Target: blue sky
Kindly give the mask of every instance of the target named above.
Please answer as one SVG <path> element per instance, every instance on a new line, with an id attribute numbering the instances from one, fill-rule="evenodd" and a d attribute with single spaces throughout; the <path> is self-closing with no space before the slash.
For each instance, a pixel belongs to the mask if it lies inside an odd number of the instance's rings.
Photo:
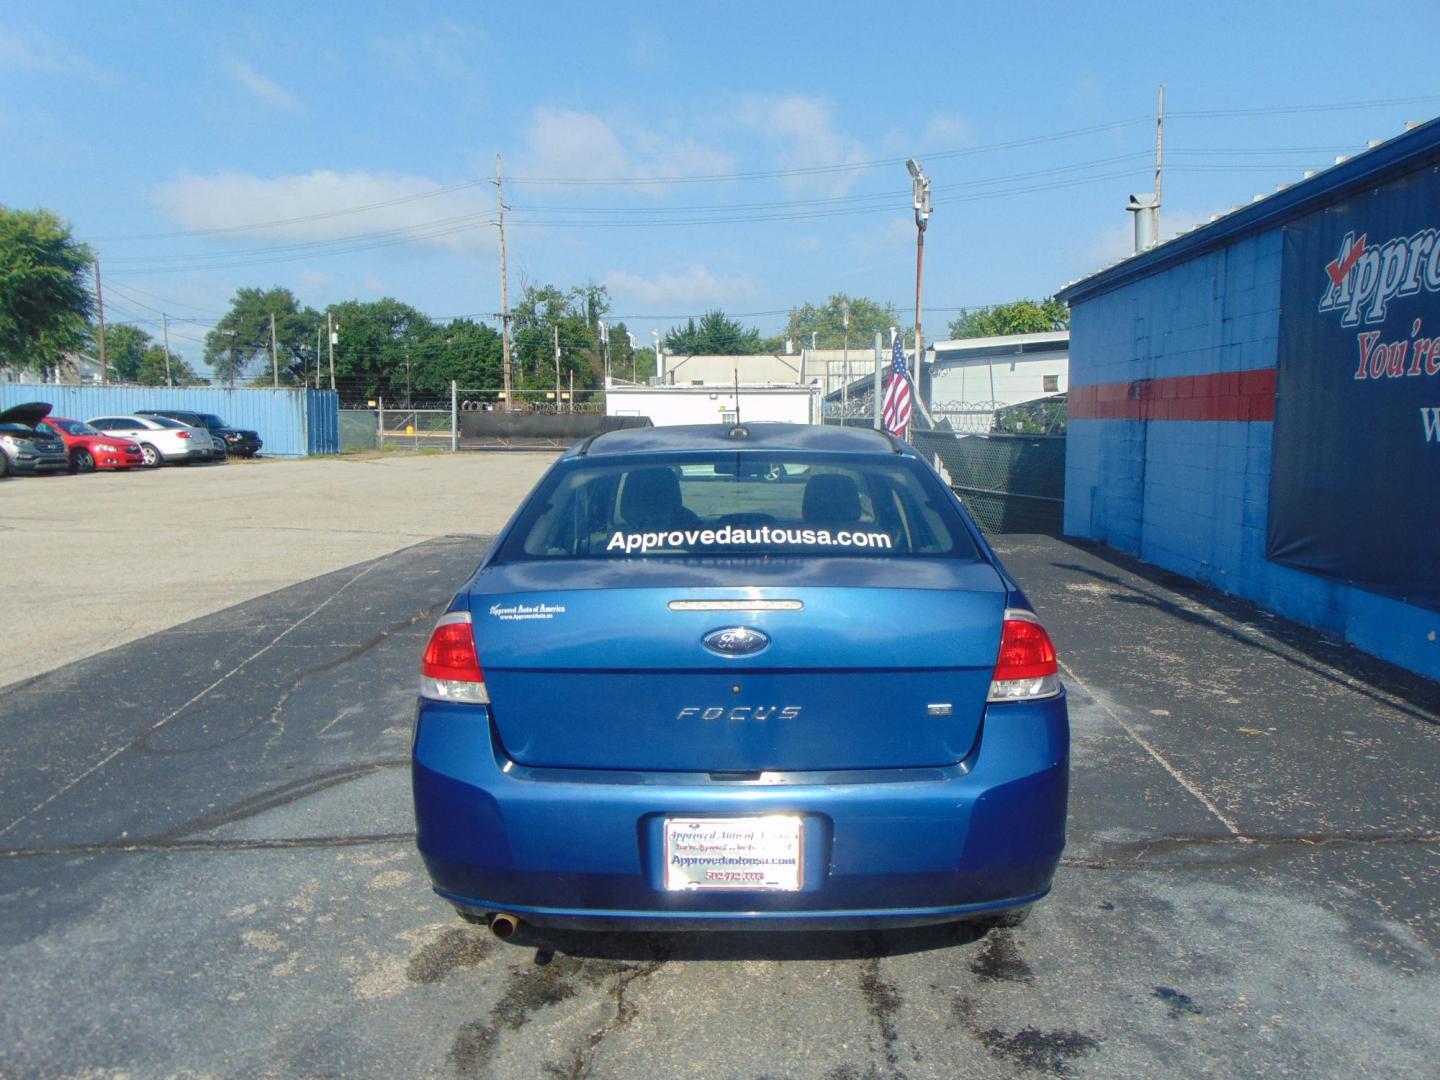
<path id="1" fill-rule="evenodd" d="M 1440 3 L 970 4 L 727 3 L 482 5 L 471 3 L 65 3 L 10 0 L 0 9 L 0 204 L 56 210 L 103 258 L 108 318 L 156 329 L 160 309 L 172 315 L 174 346 L 198 360 L 201 337 L 239 286 L 286 285 L 308 305 L 392 295 L 436 316 L 489 316 L 500 308 L 492 177 L 497 153 L 504 155 L 512 301 L 523 282 L 608 285 L 615 309 L 644 342 L 685 315 L 719 307 L 773 333 L 789 307 L 840 291 L 913 306 L 915 233 L 903 158 L 918 157 L 933 180 L 934 212 L 926 239 L 925 330 L 934 339 L 959 307 L 1046 294 L 1125 253 L 1130 243 L 1126 196 L 1152 186 L 1156 87 L 1167 84 L 1165 236 L 1400 131 L 1405 121 L 1440 115 L 1434 41 L 1440 40 Z"/>

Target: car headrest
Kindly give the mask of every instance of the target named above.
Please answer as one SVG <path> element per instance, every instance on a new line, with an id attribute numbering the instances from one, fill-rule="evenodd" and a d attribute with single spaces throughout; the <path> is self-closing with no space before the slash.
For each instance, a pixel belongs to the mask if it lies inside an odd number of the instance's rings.
<path id="1" fill-rule="evenodd" d="M 818 521 L 846 523 L 859 521 L 862 511 L 858 487 L 851 477 L 838 474 L 821 474 L 807 480 L 801 509 L 806 522 Z"/>

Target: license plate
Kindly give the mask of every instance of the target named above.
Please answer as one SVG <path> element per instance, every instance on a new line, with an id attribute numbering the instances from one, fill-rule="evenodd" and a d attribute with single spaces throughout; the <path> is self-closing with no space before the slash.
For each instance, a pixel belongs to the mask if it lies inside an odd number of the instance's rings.
<path id="1" fill-rule="evenodd" d="M 669 890 L 744 889 L 774 891 L 799 891 L 802 879 L 801 817 L 786 815 L 728 818 L 667 818 L 664 825 L 665 888 Z"/>

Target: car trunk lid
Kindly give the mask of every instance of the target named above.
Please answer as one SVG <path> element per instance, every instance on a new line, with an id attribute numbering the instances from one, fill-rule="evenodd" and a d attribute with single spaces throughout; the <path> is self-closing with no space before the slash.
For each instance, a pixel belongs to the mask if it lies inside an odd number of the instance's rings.
<path id="1" fill-rule="evenodd" d="M 963 759 L 975 741 L 996 657 L 1007 589 L 996 571 L 984 562 L 956 559 L 829 559 L 730 560 L 723 568 L 697 560 L 663 563 L 582 561 L 546 564 L 543 590 L 530 587 L 533 570 L 523 563 L 489 567 L 477 576 L 469 596 L 480 660 L 489 689 L 494 723 L 507 755 L 524 765 L 595 769 L 699 771 L 733 773 L 939 766 Z M 715 634 L 740 628 L 767 639 L 757 651 L 737 652 Z M 721 578 L 753 582 L 739 587 L 715 583 Z"/>

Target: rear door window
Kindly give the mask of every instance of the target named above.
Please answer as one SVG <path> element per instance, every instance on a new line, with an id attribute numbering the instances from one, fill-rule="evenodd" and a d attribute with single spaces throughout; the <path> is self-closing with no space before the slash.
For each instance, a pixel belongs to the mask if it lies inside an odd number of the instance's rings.
<path id="1" fill-rule="evenodd" d="M 627 457 L 624 461 L 576 459 L 558 466 L 528 501 L 499 555 L 499 561 L 557 558 L 657 558 L 692 555 L 797 555 L 978 557 L 975 545 L 947 490 L 935 476 L 913 460 L 892 456 L 763 455 L 749 454 Z"/>

